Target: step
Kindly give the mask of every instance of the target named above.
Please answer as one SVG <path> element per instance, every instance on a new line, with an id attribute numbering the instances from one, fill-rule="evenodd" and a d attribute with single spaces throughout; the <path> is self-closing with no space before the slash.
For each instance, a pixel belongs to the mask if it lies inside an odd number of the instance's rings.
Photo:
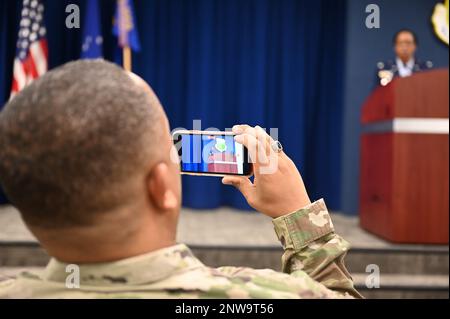
<path id="1" fill-rule="evenodd" d="M 367 265 L 373 264 L 378 265 L 381 274 L 412 274 L 448 275 L 449 265 L 449 259 L 448 250 L 432 248 L 402 249 L 353 249 L 349 251 L 346 260 L 347 267 L 351 273 L 365 273 Z M 236 266 L 245 266 L 255 268 L 268 268 L 279 270 L 281 266 L 280 258 L 282 254 L 281 248 L 267 247 L 229 247 L 223 246 L 215 247 L 190 245 L 195 255 L 207 265 L 214 267 L 225 265 Z M 49 258 L 44 250 L 35 242 L 0 242 L 0 266 L 21 266 L 25 267 L 32 266 L 45 266 Z"/>
<path id="2" fill-rule="evenodd" d="M 410 248 L 406 250 L 402 249 L 351 249 L 346 258 L 346 263 L 347 267 L 351 273 L 364 273 L 368 265 L 374 264 L 378 265 L 381 273 L 386 274 L 394 273 L 411 274 L 437 274 L 448 275 L 449 267 L 449 258 L 448 249 L 436 249 L 428 248 L 412 249 Z M 221 247 L 191 246 L 195 254 L 206 264 L 216 267 L 225 264 L 233 266 L 242 265 L 255 268 L 269 268 L 278 270 L 281 266 L 280 258 L 282 254 L 281 248 L 254 247 Z"/>
<path id="3" fill-rule="evenodd" d="M 417 298 L 432 298 L 434 299 L 449 298 L 449 279 L 448 275 L 415 275 L 393 274 L 388 274 L 380 275 L 380 287 L 368 288 L 366 284 L 367 274 L 353 273 L 352 276 L 355 286 L 362 295 L 366 298 L 372 299 L 383 298 L 394 298 L 398 299 Z"/>

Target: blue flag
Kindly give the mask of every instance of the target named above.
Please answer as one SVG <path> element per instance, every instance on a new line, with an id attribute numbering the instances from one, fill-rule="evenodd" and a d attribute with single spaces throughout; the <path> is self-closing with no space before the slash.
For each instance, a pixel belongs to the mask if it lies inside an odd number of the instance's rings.
<path id="1" fill-rule="evenodd" d="M 138 33 L 135 21 L 136 21 L 134 12 L 133 1 L 131 0 L 117 0 L 116 12 L 115 13 L 113 29 L 113 33 L 118 39 L 118 46 L 121 48 L 128 47 L 132 50 L 137 52 L 140 51 L 140 44 L 139 40 Z"/>
<path id="2" fill-rule="evenodd" d="M 98 0 L 90 0 L 86 1 L 87 5 L 84 24 L 83 27 L 83 40 L 82 45 L 81 58 L 87 59 L 91 58 L 101 58 L 103 55 L 102 49 L 103 39 L 101 32 L 100 16 L 99 11 Z"/>

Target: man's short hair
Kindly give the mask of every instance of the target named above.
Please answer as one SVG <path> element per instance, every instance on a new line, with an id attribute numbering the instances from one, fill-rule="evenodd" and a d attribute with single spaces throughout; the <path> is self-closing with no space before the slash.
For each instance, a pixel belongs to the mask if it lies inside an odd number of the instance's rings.
<path id="1" fill-rule="evenodd" d="M 114 64 L 99 60 L 82 60 L 68 63 L 49 72 L 30 84 L 9 102 L 0 114 L 0 181 L 9 199 L 21 212 L 24 219 L 28 224 L 43 227 L 67 227 L 92 223 L 97 213 L 108 211 L 125 203 L 128 199 L 124 184 L 129 177 L 137 176 L 138 172 L 149 163 L 148 138 L 159 124 L 158 114 L 147 91 L 135 83 L 127 73 Z"/>
<path id="2" fill-rule="evenodd" d="M 416 34 L 413 30 L 407 28 L 403 28 L 396 32 L 393 37 L 393 44 L 395 45 L 397 41 L 397 39 L 400 33 L 405 33 L 403 32 L 410 33 L 412 35 L 414 43 L 417 45 L 418 45 L 418 38 Z"/>

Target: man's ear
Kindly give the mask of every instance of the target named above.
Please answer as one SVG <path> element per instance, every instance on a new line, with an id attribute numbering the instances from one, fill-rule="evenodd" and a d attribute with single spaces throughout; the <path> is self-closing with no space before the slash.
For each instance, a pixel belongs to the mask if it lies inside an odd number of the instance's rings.
<path id="1" fill-rule="evenodd" d="M 170 173 L 169 168 L 166 163 L 160 162 L 154 166 L 149 175 L 147 183 L 148 191 L 152 202 L 155 206 L 161 210 L 172 210 L 178 208 L 179 204 L 174 187 L 174 182 Z"/>

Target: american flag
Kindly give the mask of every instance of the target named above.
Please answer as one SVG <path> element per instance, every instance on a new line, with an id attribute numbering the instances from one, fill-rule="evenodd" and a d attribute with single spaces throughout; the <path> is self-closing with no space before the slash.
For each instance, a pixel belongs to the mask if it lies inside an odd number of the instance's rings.
<path id="1" fill-rule="evenodd" d="M 44 16 L 44 6 L 41 0 L 23 0 L 20 25 L 18 36 L 16 55 L 14 61 L 12 89 L 11 94 L 11 98 L 19 91 L 38 77 L 47 71 L 48 50 L 46 37 L 46 31 L 43 20 Z"/>

